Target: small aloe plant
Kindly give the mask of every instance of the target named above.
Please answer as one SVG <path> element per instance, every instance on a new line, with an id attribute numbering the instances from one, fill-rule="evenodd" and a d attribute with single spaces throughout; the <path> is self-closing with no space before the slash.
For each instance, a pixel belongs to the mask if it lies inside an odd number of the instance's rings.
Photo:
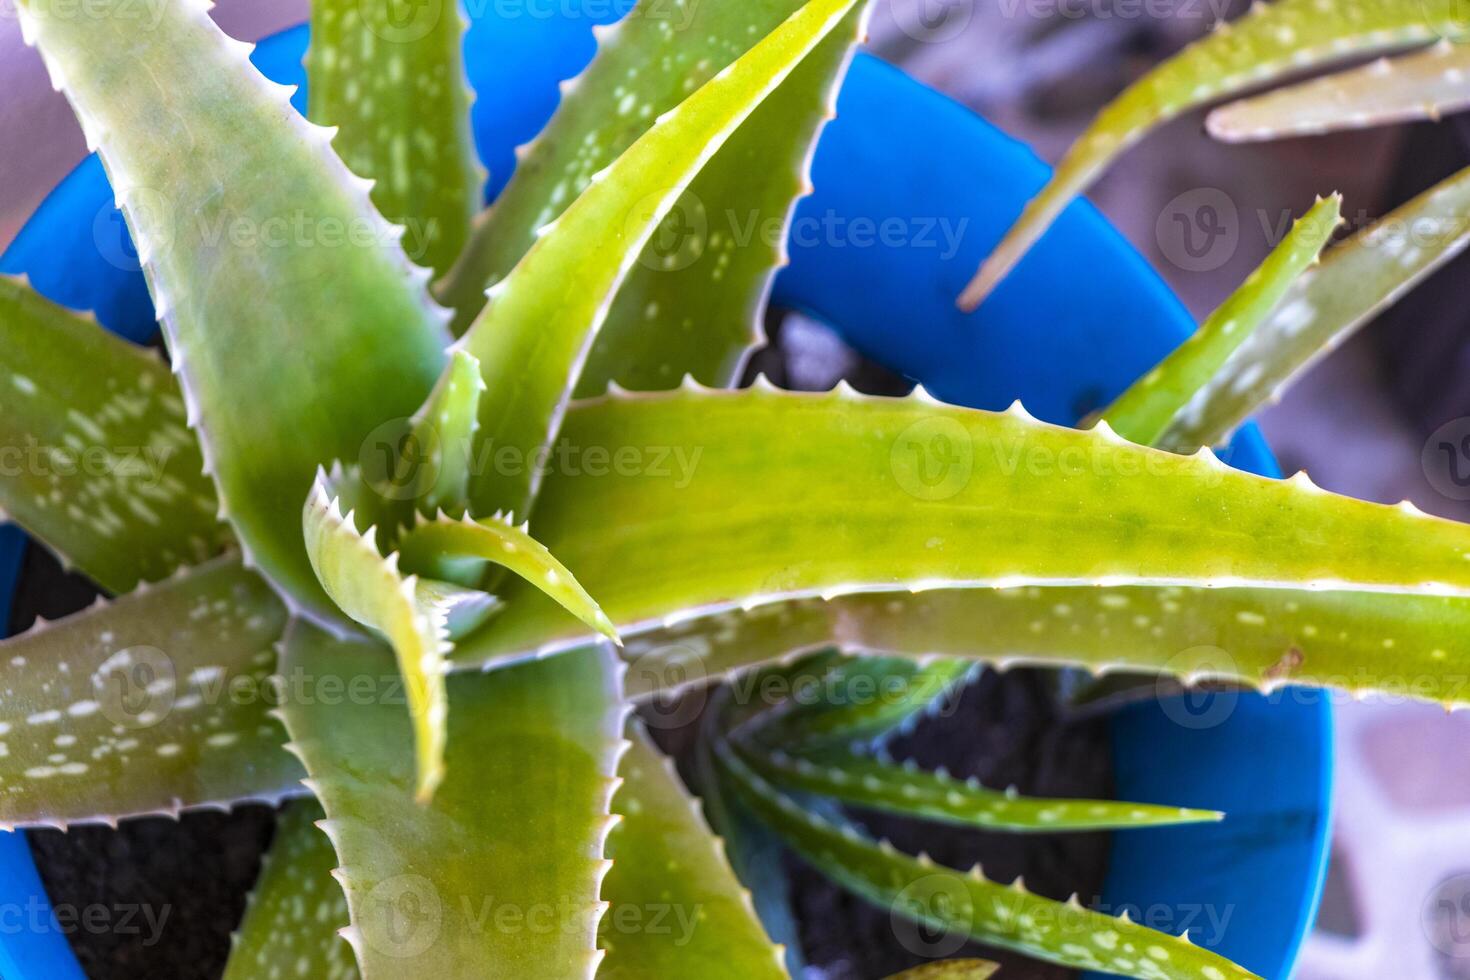
<path id="1" fill-rule="evenodd" d="M 902 399 L 735 388 L 779 251 L 760 242 L 684 264 L 651 241 L 683 194 L 783 218 L 806 187 L 805 164 L 863 22 L 859 0 L 675 0 L 687 30 L 641 15 L 599 32 L 600 49 L 491 211 L 478 216 L 457 17 L 415 24 L 416 4 L 315 0 L 309 123 L 192 0 L 165 5 L 152 25 L 107 0 L 76 9 L 19 0 L 20 21 L 101 157 L 133 234 L 168 347 L 168 365 L 12 280 L 0 280 L 0 430 L 37 463 L 0 479 L 5 511 L 116 599 L 4 642 L 0 665 L 0 822 L 52 827 L 256 801 L 285 804 L 274 844 L 239 932 L 226 976 L 700 977 L 783 977 L 787 963 L 678 776 L 632 713 L 699 680 L 825 678 L 895 685 L 882 701 L 718 696 L 706 708 L 698 766 L 710 818 L 732 835 L 734 864 L 752 867 L 741 839 L 770 832 L 835 881 L 905 917 L 1059 964 L 1143 978 L 1239 978 L 1250 972 L 1180 937 L 905 854 L 861 832 L 836 803 L 1003 831 L 1099 830 L 1218 820 L 1213 812 L 1111 801 L 1030 799 L 890 759 L 882 745 L 989 662 L 1146 671 L 1267 688 L 1291 682 L 1401 692 L 1455 706 L 1454 675 L 1470 613 L 1470 528 L 1231 469 L 1209 451 L 1293 372 L 1453 252 L 1386 257 L 1357 241 L 1318 258 L 1339 223 L 1340 199 L 1324 198 L 1198 333 L 1081 431 L 940 403 L 921 390 Z M 1023 243 L 1087 175 L 1152 121 L 1326 55 L 1430 41 L 1454 4 L 1283 0 L 1174 63 L 1108 113 L 1014 240 Z M 334 242 L 206 233 L 223 222 L 258 229 L 292 216 Z M 1408 206 L 1409 213 L 1447 221 L 1470 205 L 1464 178 Z M 1224 132 L 1277 130 L 1281 109 L 1268 101 L 1221 117 Z M 1403 67 L 1447 104 L 1437 48 Z M 986 977 L 992 965 L 958 960 L 904 976 Z M 687 915 L 687 931 L 643 927 L 653 908 Z M 556 466 L 558 446 L 601 455 L 608 465 Z M 1005 459 L 1083 460 L 1034 473 Z M 1228 667 L 1194 652 L 1205 643 L 1231 652 Z"/>

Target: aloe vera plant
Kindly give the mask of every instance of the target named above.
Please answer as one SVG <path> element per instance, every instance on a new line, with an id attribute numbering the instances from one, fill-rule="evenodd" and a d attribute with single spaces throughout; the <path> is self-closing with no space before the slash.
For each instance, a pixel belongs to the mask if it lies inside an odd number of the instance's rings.
<path id="1" fill-rule="evenodd" d="M 921 389 L 903 400 L 732 387 L 779 253 L 762 245 L 684 265 L 653 240 L 686 193 L 784 219 L 805 185 L 804 165 L 863 22 L 859 0 L 683 3 L 688 38 L 648 15 L 601 32 L 602 50 L 489 215 L 468 221 L 479 177 L 468 147 L 456 17 L 406 31 L 404 11 L 317 0 L 311 57 L 312 123 L 298 117 L 193 0 L 164 7 L 155 26 L 106 1 L 77 18 L 41 0 L 19 0 L 20 22 L 104 161 L 143 261 L 174 371 L 12 280 L 0 281 L 0 428 L 51 465 L 0 478 L 5 511 L 116 599 L 5 642 L 0 657 L 0 823 L 19 828 L 292 798 L 238 936 L 228 976 L 620 976 L 783 977 L 788 965 L 680 778 L 631 715 L 636 705 L 705 681 L 734 678 L 710 707 L 703 755 L 715 824 L 753 819 L 834 880 L 903 917 L 1068 966 L 1148 978 L 1248 978 L 1249 971 L 1180 937 L 901 853 L 852 825 L 833 801 L 965 826 L 1020 832 L 1115 829 L 1220 820 L 1215 812 L 1119 801 L 1034 799 L 892 760 L 883 746 L 989 662 L 1147 670 L 1261 686 L 1301 682 L 1410 693 L 1454 705 L 1457 640 L 1470 608 L 1470 528 L 1229 469 L 1207 449 L 1352 320 L 1392 299 L 1452 249 L 1390 263 L 1366 248 L 1338 247 L 1317 267 L 1341 202 L 1326 198 L 1194 339 L 1081 431 L 936 402 Z M 1222 52 L 1172 72 L 1122 114 L 1134 128 L 1180 107 L 1169 85 L 1192 79 L 1208 97 L 1267 74 L 1252 59 L 1302 62 L 1270 16 L 1293 17 L 1316 53 L 1416 43 L 1431 30 L 1393 5 L 1360 0 L 1337 20 L 1285 0 Z M 801 675 L 893 686 L 891 700 L 764 698 L 747 692 Z M 309 234 L 278 242 L 248 232 L 301 215 Z M 991 965 L 959 960 L 911 976 L 989 976 Z M 1413 206 L 1432 216 L 1464 204 L 1455 185 Z M 58 464 L 90 454 L 109 460 L 101 479 Z M 1207 643 L 1232 651 L 1229 668 L 1187 654 Z M 684 917 L 681 932 L 651 927 L 651 909 Z M 383 81 L 410 75 L 427 86 L 419 100 Z M 567 446 L 588 465 L 560 465 Z"/>

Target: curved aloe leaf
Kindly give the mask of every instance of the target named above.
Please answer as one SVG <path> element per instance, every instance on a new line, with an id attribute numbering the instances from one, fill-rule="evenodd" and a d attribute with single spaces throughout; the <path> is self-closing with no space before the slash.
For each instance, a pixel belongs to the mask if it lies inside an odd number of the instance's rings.
<path id="1" fill-rule="evenodd" d="M 493 286 L 488 304 L 459 344 L 480 359 L 488 386 L 480 406 L 483 439 L 494 452 L 509 451 L 517 465 L 479 469 L 472 496 L 479 513 L 501 510 L 523 513 L 544 472 L 544 453 L 555 434 L 578 374 L 616 291 L 659 223 L 701 169 L 761 102 L 840 24 L 858 0 L 808 0 L 807 4 L 719 74 L 662 117 L 610 166 L 591 178 L 591 186 L 554 222 L 539 229 L 536 243 L 505 279 Z"/>
<path id="2" fill-rule="evenodd" d="M 883 657 L 857 657 L 835 665 L 822 684 L 822 698 L 802 704 L 779 719 L 768 722 L 762 731 L 762 740 L 788 748 L 805 750 L 881 740 L 912 725 L 924 714 L 942 704 L 947 695 L 964 685 L 976 672 L 975 660 L 958 658 L 934 658 L 925 663 L 909 658 Z"/>
<path id="3" fill-rule="evenodd" d="M 596 934 L 603 907 L 597 892 L 608 865 L 601 855 L 613 821 L 609 809 L 626 712 L 619 695 L 619 667 L 606 653 L 591 649 L 487 674 L 468 674 L 451 678 L 447 776 L 429 805 L 418 803 L 411 727 L 401 704 L 391 703 L 393 688 L 357 684 L 396 678 L 391 655 L 376 644 L 335 641 L 300 623 L 288 637 L 283 669 L 311 679 L 324 692 L 326 683 L 360 694 L 352 698 L 291 697 L 282 705 L 285 722 L 328 817 L 321 826 L 332 840 L 340 863 L 334 874 L 346 892 L 352 923 L 346 933 L 365 977 L 435 976 L 488 978 L 590 977 L 597 966 Z"/>
<path id="4" fill-rule="evenodd" d="M 1372 64 L 1236 102 L 1211 112 L 1206 125 L 1212 137 L 1231 142 L 1266 140 L 1360 128 L 1421 119 L 1435 119 L 1470 107 L 1470 44 L 1446 41 L 1421 52 L 1392 59 L 1382 59 Z"/>
<path id="5" fill-rule="evenodd" d="M 731 871 L 718 838 L 714 837 L 671 766 L 636 723 L 630 726 L 631 747 L 618 766 L 623 782 L 613 800 L 612 810 L 623 818 L 608 837 L 607 849 L 612 865 L 601 891 L 610 904 L 598 931 L 606 957 L 596 975 L 602 980 L 617 978 L 684 977 L 739 980 L 786 977 L 781 961 L 782 950 L 767 938 L 752 907 L 750 897 Z"/>
<path id="6" fill-rule="evenodd" d="M 1042 424 L 1019 411 L 992 413 L 951 407 L 918 397 L 880 400 L 844 392 L 806 396 L 759 388 L 737 392 L 684 391 L 603 399 L 570 413 L 563 431 L 569 446 L 636 449 L 643 464 L 547 481 L 537 505 L 538 540 L 566 563 L 624 634 L 665 625 L 665 621 L 806 596 L 925 589 L 947 586 L 1190 585 L 1461 594 L 1470 589 L 1470 528 L 1415 512 L 1333 496 L 1300 479 L 1277 482 L 1227 469 L 1205 449 L 1189 458 L 1128 444 L 1104 430 L 1084 432 Z M 483 663 L 496 651 L 521 651 L 545 638 L 546 612 L 538 598 L 509 582 L 495 629 L 467 639 L 456 656 L 462 663 Z M 720 542 L 719 548 L 687 548 L 694 537 Z"/>
<path id="7" fill-rule="evenodd" d="M 850 828 L 840 828 L 776 790 L 723 746 L 716 749 L 721 765 L 759 817 L 777 830 L 797 853 L 823 873 L 874 904 L 890 907 L 894 915 L 1069 967 L 1144 978 L 1215 980 L 1255 976 L 1218 955 L 1191 944 L 1186 936 L 1176 937 L 1083 908 L 1074 902 L 1060 903 L 1028 893 L 1018 880 L 1011 888 L 985 880 L 978 867 L 968 875 L 898 852 L 889 845 L 869 840 Z"/>
<path id="8" fill-rule="evenodd" d="M 396 653 L 414 733 L 418 799 L 427 802 L 444 776 L 443 756 L 447 707 L 444 684 L 444 656 L 451 647 L 446 613 L 418 593 L 418 578 L 400 573 L 397 554 L 385 558 L 377 548 L 375 527 L 360 533 L 352 509 L 344 516 L 340 499 L 329 492 L 326 474 L 320 475 L 302 514 L 308 555 L 327 593 L 346 616 L 384 635 Z"/>
<path id="9" fill-rule="evenodd" d="M 309 117 L 317 123 L 338 129 L 332 144 L 355 174 L 375 180 L 371 199 L 388 219 L 405 227 L 403 246 L 410 259 L 442 275 L 459 255 L 478 209 L 482 176 L 470 128 L 470 92 L 464 77 L 461 48 L 465 24 L 457 4 L 418 5 L 408 0 L 315 0 L 311 5 L 311 46 L 304 61 L 308 77 Z"/>
<path id="10" fill-rule="evenodd" d="M 1229 357 L 1221 371 L 1195 394 L 1161 438 L 1160 445 L 1182 451 L 1222 442 L 1257 409 L 1274 398 L 1285 386 L 1428 275 L 1461 253 L 1470 241 L 1470 172 L 1467 168 L 1326 253 L 1321 264 L 1303 274 L 1274 311 Z"/>
<path id="11" fill-rule="evenodd" d="M 999 965 L 989 961 L 976 959 L 959 959 L 930 963 L 893 975 L 887 980 L 987 980 L 998 971 Z"/>
<path id="12" fill-rule="evenodd" d="M 547 549 L 528 534 L 525 523 L 518 528 L 505 519 L 489 518 L 481 520 L 451 518 L 442 515 L 433 519 L 423 519 L 402 538 L 400 552 L 403 563 L 411 568 L 433 560 L 481 559 L 495 563 L 534 584 L 546 595 L 585 624 L 617 643 L 622 643 L 611 621 L 573 576 Z"/>
<path id="13" fill-rule="evenodd" d="M 1107 106 L 1058 165 L 1052 179 L 1033 200 L 958 300 L 963 309 L 974 309 L 1020 260 L 1067 204 L 1122 152 L 1156 126 L 1191 109 L 1309 68 L 1359 55 L 1439 41 L 1446 26 L 1457 22 L 1457 0 L 1340 0 L 1327 8 L 1318 0 L 1277 0 L 1253 5 L 1248 13 L 1232 23 L 1220 22 L 1214 31 L 1149 73 Z"/>
<path id="14" fill-rule="evenodd" d="M 319 616 L 335 616 L 310 568 L 300 535 L 299 512 L 317 466 L 328 459 L 356 458 L 374 427 L 411 414 L 429 392 L 443 364 L 444 316 L 423 290 L 427 272 L 410 265 L 398 244 L 399 233 L 374 210 L 362 181 L 351 174 L 329 146 L 329 133 L 302 120 L 288 105 L 289 92 L 264 80 L 246 60 L 246 47 L 222 34 L 198 0 L 162 5 L 155 18 L 140 17 L 131 3 L 103 0 L 82 16 L 39 0 L 22 0 L 17 9 L 26 38 L 40 49 L 54 84 L 71 100 L 90 146 L 98 149 L 132 233 L 186 398 L 190 424 L 196 427 L 225 512 L 250 560 L 297 602 Z"/>
<path id="15" fill-rule="evenodd" d="M 201 561 L 220 552 L 231 540 L 229 529 L 219 521 L 213 487 L 205 474 L 196 440 L 186 426 L 184 405 L 166 365 L 153 353 L 106 332 L 93 319 L 70 312 L 42 298 L 22 280 L 0 276 L 0 447 L 0 508 L 73 566 L 113 593 L 125 593 L 142 581 L 159 581 L 183 565 Z"/>
<path id="16" fill-rule="evenodd" d="M 274 644 L 284 626 L 286 611 L 261 580 L 230 559 L 219 559 L 181 576 L 53 624 L 45 623 L 0 645 L 0 825 L 62 825 L 148 814 L 175 814 L 183 807 L 224 806 L 248 800 L 273 801 L 299 790 L 300 768 L 280 747 L 285 735 L 268 713 L 278 699 L 268 681 L 275 665 Z"/>
<path id="17" fill-rule="evenodd" d="M 223 980 L 270 980 L 291 975 L 325 980 L 355 980 L 360 976 L 351 947 L 338 933 L 350 924 L 344 892 L 330 874 L 337 864 L 330 840 L 315 824 L 324 817 L 320 805 L 312 799 L 288 803 L 279 815 L 274 837 L 239 930 L 235 934 Z"/>
<path id="18" fill-rule="evenodd" d="M 757 749 L 735 740 L 732 744 L 742 761 L 762 778 L 784 790 L 826 796 L 866 808 L 961 825 L 1012 832 L 1044 832 L 1125 829 L 1219 821 L 1224 816 L 1219 812 L 1176 807 L 1113 801 L 1035 798 L 986 789 L 975 779 L 959 780 L 944 772 L 923 770 L 911 761 L 900 764 L 884 758 L 848 753 L 825 753 L 813 758 Z"/>
<path id="19" fill-rule="evenodd" d="M 610 380 L 634 389 L 672 388 L 686 373 L 719 387 L 734 380 L 747 349 L 759 339 L 760 306 L 772 270 L 778 263 L 791 203 L 804 191 L 807 157 L 822 122 L 834 113 L 833 99 L 861 18 L 853 13 L 751 116 L 705 166 L 623 282 L 581 373 L 579 393 L 600 395 Z M 599 32 L 598 55 L 578 80 L 563 86 L 561 106 L 545 130 L 523 152 L 514 177 L 476 230 L 462 260 L 440 293 L 456 307 L 463 327 L 483 304 L 485 288 L 501 280 L 534 243 L 536 230 L 553 219 L 654 122 L 799 7 L 797 0 L 750 0 L 744 3 L 700 3 L 672 9 L 658 0 L 643 0 L 617 27 Z M 668 45 L 669 17 L 677 17 L 678 45 Z"/>
<path id="20" fill-rule="evenodd" d="M 1317 259 L 1341 221 L 1341 196 L 1337 194 L 1316 203 L 1258 269 L 1178 349 L 1121 395 L 1102 415 L 1124 439 L 1153 446 L 1167 430 L 1172 420 L 1204 385 L 1215 377 L 1235 350 L 1280 305 L 1289 288 Z"/>

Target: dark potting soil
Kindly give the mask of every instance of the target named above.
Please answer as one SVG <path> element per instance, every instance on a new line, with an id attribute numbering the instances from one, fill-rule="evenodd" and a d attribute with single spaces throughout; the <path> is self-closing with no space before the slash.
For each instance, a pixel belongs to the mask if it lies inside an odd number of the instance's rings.
<path id="1" fill-rule="evenodd" d="M 230 813 L 208 812 L 124 821 L 115 831 L 102 825 L 27 832 L 40 875 L 84 970 L 92 980 L 214 980 L 220 976 L 274 826 L 274 812 L 264 806 L 244 806 Z M 953 704 L 892 744 L 893 753 L 998 787 L 1014 785 L 1023 793 L 1058 796 L 1111 797 L 1111 758 L 1105 722 L 1067 723 L 1057 716 L 1044 675 L 1036 670 L 984 675 Z M 981 954 L 1006 963 L 1006 980 L 1060 980 L 1076 973 L 918 931 L 844 892 L 795 858 L 789 858 L 791 904 L 799 919 L 806 961 L 834 980 L 877 979 L 921 962 L 926 948 L 943 957 Z M 981 861 L 989 877 L 1006 882 L 1022 873 L 1030 889 L 1061 900 L 1078 891 L 1084 902 L 1100 891 L 1109 852 L 1109 835 L 997 835 L 853 812 L 858 821 L 908 852 L 926 851 L 938 862 L 963 869 Z M 84 608 L 98 594 L 83 578 L 66 574 L 42 548 L 30 547 L 13 606 L 11 631 L 26 629 L 38 614 L 53 619 Z M 751 365 L 787 387 L 828 386 L 837 379 L 811 376 L 812 356 L 797 364 L 781 340 L 790 338 L 775 314 L 769 329 L 775 341 Z M 848 352 L 839 372 L 860 390 L 875 394 L 902 394 L 909 384 Z M 806 337 L 819 359 L 831 355 L 821 338 Z"/>

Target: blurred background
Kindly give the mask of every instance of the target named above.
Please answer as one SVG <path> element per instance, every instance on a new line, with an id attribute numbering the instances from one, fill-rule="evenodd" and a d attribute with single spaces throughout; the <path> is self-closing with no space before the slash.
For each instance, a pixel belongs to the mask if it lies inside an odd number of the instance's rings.
<path id="1" fill-rule="evenodd" d="M 1424 943 L 1436 950 L 1437 977 L 1470 977 L 1467 941 L 1452 928 L 1470 918 L 1470 712 L 1450 717 L 1439 708 L 1369 701 L 1341 705 L 1337 714 L 1337 799 L 1332 866 L 1321 915 L 1296 975 L 1306 980 L 1406 975 L 1400 954 L 1406 943 Z M 1354 231 L 1470 162 L 1470 118 L 1257 145 L 1222 145 L 1204 135 L 1201 115 L 1193 113 L 1164 128 L 1128 154 L 1092 191 L 1091 198 L 1159 271 L 1197 316 L 1205 315 L 1235 288 L 1317 195 L 1340 190 Z M 1053 162 L 1102 105 L 1141 73 L 1246 4 L 1222 0 L 879 0 L 872 21 L 871 50 L 985 116 Z M 1470 259 L 1464 256 L 1317 367 L 1259 419 L 1286 473 L 1305 468 L 1324 488 L 1386 503 L 1408 498 L 1428 512 L 1470 521 L 1470 487 L 1460 487 L 1446 458 L 1425 448 L 1470 437 L 1470 365 Z M 38 58 L 24 47 L 8 0 L 0 1 L 0 188 L 0 250 L 50 189 L 85 153 L 65 102 L 51 92 Z M 305 19 L 305 0 L 219 0 L 218 19 L 234 35 L 252 39 Z M 1189 256 L 1181 241 L 1204 206 L 1222 217 L 1224 233 L 1203 261 Z M 799 332 L 819 362 L 843 359 L 839 341 L 816 326 Z"/>

